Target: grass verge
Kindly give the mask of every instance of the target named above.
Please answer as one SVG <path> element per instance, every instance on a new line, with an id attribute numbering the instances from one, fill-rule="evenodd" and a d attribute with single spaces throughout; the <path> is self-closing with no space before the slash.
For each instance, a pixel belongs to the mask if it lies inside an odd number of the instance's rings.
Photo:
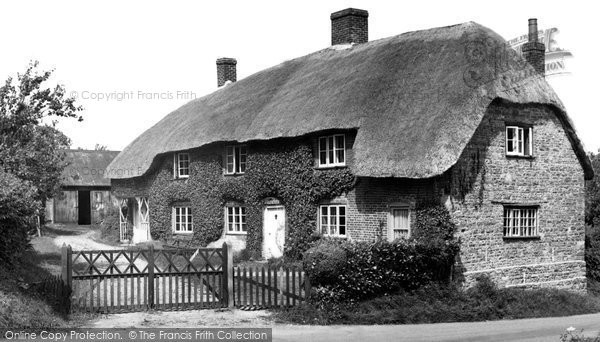
<path id="1" fill-rule="evenodd" d="M 308 304 L 291 308 L 275 310 L 274 317 L 277 322 L 326 325 L 333 324 L 407 324 L 453 322 L 462 322 L 561 316 L 565 316 L 600 312 L 600 297 L 592 294 L 578 294 L 563 290 L 553 289 L 537 289 L 497 288 L 489 279 L 482 279 L 472 288 L 462 290 L 452 285 L 432 284 L 410 292 L 403 292 L 375 298 L 354 304 L 330 304 L 324 305 Z"/>

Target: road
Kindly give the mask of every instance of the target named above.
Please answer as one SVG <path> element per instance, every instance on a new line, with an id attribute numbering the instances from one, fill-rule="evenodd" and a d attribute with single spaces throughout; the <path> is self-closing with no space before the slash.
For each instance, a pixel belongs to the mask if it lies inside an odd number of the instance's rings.
<path id="1" fill-rule="evenodd" d="M 344 341 L 370 341 L 374 342 L 401 341 L 419 342 L 424 341 L 459 341 L 463 342 L 472 341 L 524 341 L 528 342 L 541 341 L 557 341 L 566 328 L 573 326 L 579 330 L 584 329 L 585 336 L 597 336 L 600 331 L 600 314 L 576 316 L 483 322 L 406 325 L 365 326 L 292 326 L 274 325 L 273 330 L 274 341 L 325 341 L 329 342 Z"/>

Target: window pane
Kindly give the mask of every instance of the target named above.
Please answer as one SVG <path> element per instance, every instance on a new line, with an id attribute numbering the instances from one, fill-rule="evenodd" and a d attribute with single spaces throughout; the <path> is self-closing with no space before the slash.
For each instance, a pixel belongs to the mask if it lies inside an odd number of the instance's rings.
<path id="1" fill-rule="evenodd" d="M 345 162 L 345 158 L 344 151 L 343 149 L 341 150 L 336 150 L 336 163 L 343 163 Z"/>
<path id="2" fill-rule="evenodd" d="M 340 136 L 335 136 L 335 147 L 338 149 L 344 149 L 344 136 L 342 135 L 338 135 Z"/>

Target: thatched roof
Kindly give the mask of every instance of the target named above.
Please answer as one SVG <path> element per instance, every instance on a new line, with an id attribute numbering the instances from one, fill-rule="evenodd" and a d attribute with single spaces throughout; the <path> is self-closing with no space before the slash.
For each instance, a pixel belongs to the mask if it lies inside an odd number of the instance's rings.
<path id="1" fill-rule="evenodd" d="M 118 151 L 79 150 L 66 150 L 66 159 L 68 166 L 63 170 L 61 186 L 110 186 L 110 180 L 105 177 L 106 168 L 120 152 Z"/>
<path id="2" fill-rule="evenodd" d="M 515 103 L 534 103 L 550 105 L 560 115 L 564 116 L 566 128 L 583 165 L 588 171 L 589 162 L 556 94 L 542 77 L 535 75 L 533 68 L 507 46 L 501 36 L 478 24 L 471 22 L 458 25 L 413 32 L 357 45 L 347 49 L 328 48 L 281 64 L 257 73 L 206 96 L 190 102 L 168 115 L 133 141 L 109 166 L 109 174 L 119 179 L 142 175 L 148 170 L 157 154 L 189 149 L 220 141 L 246 141 L 298 136 L 330 129 L 356 129 L 354 173 L 359 176 L 423 178 L 439 175 L 455 164 L 480 122 L 488 105 L 497 97 Z"/>

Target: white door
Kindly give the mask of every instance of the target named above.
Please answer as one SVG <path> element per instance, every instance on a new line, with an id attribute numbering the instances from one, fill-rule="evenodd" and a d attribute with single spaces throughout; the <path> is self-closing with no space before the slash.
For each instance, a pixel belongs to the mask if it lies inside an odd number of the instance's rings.
<path id="1" fill-rule="evenodd" d="M 263 250 L 265 258 L 277 258 L 283 256 L 285 237 L 285 209 L 281 206 L 274 206 L 265 208 L 263 223 Z"/>
<path id="2" fill-rule="evenodd" d="M 143 242 L 151 240 L 150 238 L 149 223 L 149 210 L 148 199 L 145 197 L 136 197 L 136 206 L 134 210 L 134 225 L 132 243 L 138 243 Z"/>

